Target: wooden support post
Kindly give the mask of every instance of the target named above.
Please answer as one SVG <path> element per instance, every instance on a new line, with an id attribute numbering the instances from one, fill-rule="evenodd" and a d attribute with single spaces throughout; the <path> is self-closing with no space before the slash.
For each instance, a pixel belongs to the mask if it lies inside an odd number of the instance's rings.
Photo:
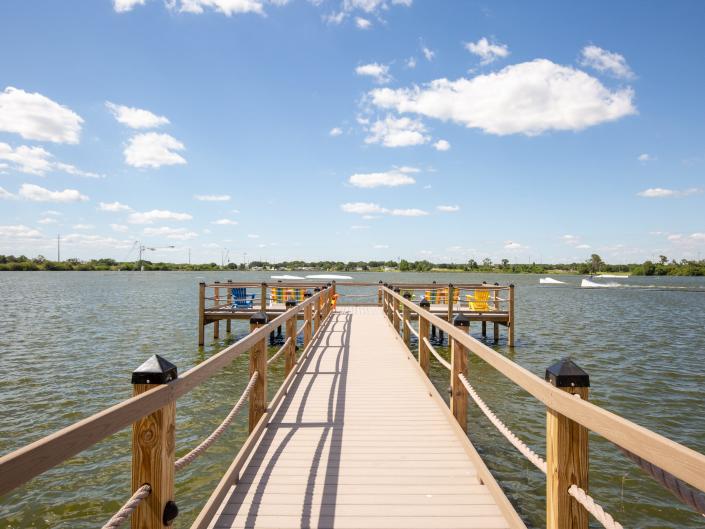
<path id="1" fill-rule="evenodd" d="M 322 296 L 319 296 L 316 301 L 316 307 L 315 330 L 316 334 L 320 328 L 322 320 L 322 313 L 321 315 L 322 307 Z M 321 290 L 317 288 L 313 291 L 317 293 Z"/>
<path id="2" fill-rule="evenodd" d="M 377 297 L 378 301 L 377 302 L 379 306 L 380 306 L 384 305 L 382 303 L 383 296 L 382 295 L 382 283 L 380 280 L 380 285 L 378 288 Z"/>
<path id="3" fill-rule="evenodd" d="M 219 340 L 219 320 L 214 320 L 213 325 L 213 336 L 214 340 Z M 219 303 L 219 295 L 220 291 L 219 287 L 214 287 L 214 306 L 218 307 Z M 216 284 L 219 284 L 219 281 L 215 281 Z"/>
<path id="4" fill-rule="evenodd" d="M 510 347 L 514 347 L 515 339 L 515 332 L 516 330 L 514 314 L 515 291 L 515 287 L 512 283 L 509 286 L 509 299 L 508 303 L 509 305 L 508 312 L 509 316 L 508 327 L 508 344 Z"/>
<path id="5" fill-rule="evenodd" d="M 463 430 L 467 433 L 468 395 L 466 390 L 459 378 L 461 374 L 467 376 L 467 351 L 464 346 L 456 340 L 452 339 L 449 334 L 449 339 L 451 343 L 451 391 L 450 408 L 453 415 Z M 458 328 L 467 333 L 469 329 L 470 321 L 468 317 L 462 314 L 458 314 L 452 321 L 453 325 Z"/>
<path id="6" fill-rule="evenodd" d="M 249 359 L 249 375 L 251 378 L 254 372 L 258 372 L 258 377 L 249 397 L 249 431 L 251 434 L 257 423 L 265 412 L 267 405 L 267 353 L 265 336 L 263 334 L 262 339 L 255 343 L 250 351 Z M 260 312 L 252 315 L 250 319 L 250 333 L 267 323 L 268 319 L 265 312 Z"/>
<path id="7" fill-rule="evenodd" d="M 393 299 L 393 307 L 392 322 L 395 332 L 399 333 L 400 321 L 398 307 L 398 301 L 395 299 Z"/>
<path id="8" fill-rule="evenodd" d="M 267 302 L 267 283 L 263 282 L 261 285 L 261 294 L 260 307 L 262 312 L 266 312 Z"/>
<path id="9" fill-rule="evenodd" d="M 233 283 L 231 279 L 226 280 L 229 284 L 227 288 L 227 303 L 229 308 L 233 307 L 232 306 L 232 288 L 229 283 Z M 231 319 L 228 318 L 226 321 L 226 335 L 230 335 L 232 330 L 231 325 Z"/>
<path id="10" fill-rule="evenodd" d="M 131 516 L 131 529 L 160 529 L 169 526 L 178 513 L 174 499 L 174 471 L 176 409 L 175 400 L 171 399 L 166 405 L 132 424 L 132 492 L 149 483 L 152 492 L 139 505 Z M 154 355 L 132 373 L 133 395 L 139 395 L 153 388 L 178 378 L 177 367 L 158 355 Z"/>
<path id="11" fill-rule="evenodd" d="M 496 289 L 493 291 L 494 303 L 494 310 L 499 312 L 500 308 L 500 290 Z M 493 340 L 495 344 L 499 342 L 499 324 L 495 322 L 493 325 Z M 500 286 L 496 281 L 493 285 Z"/>
<path id="12" fill-rule="evenodd" d="M 403 305 L 403 312 L 402 331 L 404 343 L 409 347 L 410 343 L 411 333 L 409 328 L 410 324 L 410 309 L 405 305 Z M 405 299 L 407 296 L 405 294 Z"/>
<path id="13" fill-rule="evenodd" d="M 568 494 L 569 487 L 574 484 L 588 492 L 588 469 L 589 465 L 588 430 L 578 423 L 552 410 L 547 408 L 546 434 L 547 438 L 546 452 L 547 456 L 547 529 L 588 529 L 588 512 Z M 570 360 L 564 359 L 546 369 L 545 379 L 553 385 L 571 394 L 578 394 L 584 400 L 588 400 L 589 390 L 589 375 Z"/>
<path id="14" fill-rule="evenodd" d="M 482 321 L 481 332 L 483 337 L 487 338 L 487 321 Z"/>
<path id="15" fill-rule="evenodd" d="M 286 340 L 290 340 L 288 348 L 285 352 L 285 376 L 289 374 L 294 367 L 296 360 L 296 348 L 297 316 L 295 315 L 289 318 L 286 322 Z M 296 306 L 296 301 L 288 300 L 286 304 L 287 311 Z"/>
<path id="16" fill-rule="evenodd" d="M 493 325 L 493 340 L 495 344 L 498 343 L 499 339 L 499 323 L 496 323 L 496 321 Z"/>
<path id="17" fill-rule="evenodd" d="M 198 345 L 203 346 L 205 342 L 205 282 L 200 282 L 199 285 L 198 313 Z"/>
<path id="18" fill-rule="evenodd" d="M 450 324 L 452 322 L 453 316 L 453 308 L 454 304 L 453 302 L 454 292 L 454 288 L 452 284 L 448 284 L 448 301 L 447 320 Z"/>
<path id="19" fill-rule="evenodd" d="M 419 330 L 418 353 L 418 360 L 421 368 L 428 376 L 430 361 L 430 352 L 425 342 L 424 338 L 428 340 L 430 337 L 430 323 L 423 315 L 419 313 Z M 424 298 L 419 304 L 422 309 L 430 310 L 430 303 Z"/>
<path id="20" fill-rule="evenodd" d="M 312 303 L 308 303 L 304 309 L 304 324 L 305 326 L 303 336 L 304 344 L 304 348 L 307 348 L 312 338 L 312 323 L 313 307 Z"/>

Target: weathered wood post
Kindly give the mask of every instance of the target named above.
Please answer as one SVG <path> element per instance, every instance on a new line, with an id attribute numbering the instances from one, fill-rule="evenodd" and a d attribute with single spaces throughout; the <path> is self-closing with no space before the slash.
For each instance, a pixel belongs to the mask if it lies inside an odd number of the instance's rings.
<path id="1" fill-rule="evenodd" d="M 258 371 L 258 377 L 249 397 L 249 432 L 251 433 L 266 410 L 267 402 L 267 353 L 265 336 L 263 335 L 261 339 L 255 343 L 250 351 L 249 360 L 249 377 Z M 269 321 L 265 312 L 254 313 L 250 318 L 250 333 L 266 324 Z"/>
<path id="2" fill-rule="evenodd" d="M 409 347 L 410 343 L 411 334 L 410 327 L 411 323 L 410 318 L 410 311 L 409 306 L 403 305 L 403 313 L 402 330 L 404 343 Z M 412 296 L 410 292 L 405 292 L 403 297 L 410 302 Z"/>
<path id="3" fill-rule="evenodd" d="M 428 340 L 430 337 L 430 324 L 423 314 L 419 313 L 419 339 L 418 360 L 421 368 L 428 376 L 430 360 L 430 352 L 424 339 Z M 419 304 L 420 308 L 430 312 L 430 302 L 424 297 Z"/>
<path id="4" fill-rule="evenodd" d="M 286 323 L 286 339 L 290 341 L 287 351 L 285 353 L 285 375 L 288 375 L 294 367 L 296 363 L 296 349 L 297 327 L 297 316 L 290 316 Z M 298 303 L 294 300 L 286 300 L 286 309 L 287 311 L 295 307 Z"/>
<path id="5" fill-rule="evenodd" d="M 219 340 L 219 320 L 215 319 L 213 323 L 213 336 L 214 340 Z M 219 302 L 219 298 L 220 288 L 216 286 L 214 289 L 214 306 L 218 308 Z M 215 284 L 219 284 L 219 281 L 215 281 Z"/>
<path id="6" fill-rule="evenodd" d="M 467 432 L 468 393 L 459 378 L 461 374 L 467 376 L 467 350 L 462 344 L 449 336 L 451 343 L 451 391 L 450 408 L 456 420 L 464 431 Z M 461 313 L 455 316 L 452 320 L 453 325 L 465 333 L 469 332 L 470 318 Z"/>
<path id="7" fill-rule="evenodd" d="M 589 459 L 588 442 L 588 429 L 547 407 L 547 421 L 546 428 L 547 444 L 546 448 L 547 460 L 547 529 L 588 529 L 588 512 L 568 495 L 568 489 L 573 483 L 587 492 Z M 546 369 L 545 379 L 553 385 L 571 394 L 577 394 L 586 401 L 589 395 L 589 375 L 569 359 L 564 359 Z"/>
<path id="8" fill-rule="evenodd" d="M 267 284 L 268 283 L 265 282 L 261 283 L 261 294 L 260 307 L 262 312 L 266 312 L 267 302 Z"/>
<path id="9" fill-rule="evenodd" d="M 383 283 L 380 279 L 379 284 L 380 286 L 378 287 L 377 296 L 377 300 L 378 306 L 382 306 L 382 285 Z"/>
<path id="10" fill-rule="evenodd" d="M 515 288 L 514 284 L 509 284 L 509 300 L 508 302 L 509 306 L 508 313 L 509 311 L 508 334 L 508 344 L 510 347 L 514 347 L 515 339 L 515 330 L 516 330 L 514 314 L 515 308 L 514 304 L 515 302 Z"/>
<path id="11" fill-rule="evenodd" d="M 198 314 L 199 321 L 198 322 L 198 345 L 203 346 L 205 342 L 205 282 L 199 282 Z"/>
<path id="12" fill-rule="evenodd" d="M 454 296 L 454 285 L 449 283 L 448 288 L 448 300 L 447 321 L 451 324 L 453 317 L 453 308 L 454 304 L 453 300 Z"/>
<path id="13" fill-rule="evenodd" d="M 319 296 L 316 300 L 316 304 L 315 327 L 315 332 L 319 332 L 318 331 L 321 325 L 322 320 L 322 316 L 321 312 L 322 308 L 322 296 Z M 318 287 L 314 288 L 314 293 L 318 294 L 322 290 Z"/>
<path id="14" fill-rule="evenodd" d="M 312 337 L 312 326 L 313 304 L 309 302 L 304 309 L 304 323 L 303 344 L 305 350 L 311 341 Z M 307 290 L 304 295 L 305 299 L 307 300 L 312 297 L 312 292 L 309 290 Z"/>
<path id="15" fill-rule="evenodd" d="M 396 298 L 392 297 L 392 308 L 393 312 L 392 316 L 392 320 L 395 331 L 398 333 L 400 332 L 400 323 L 399 312 L 398 307 L 399 309 L 399 303 Z M 400 290 L 398 286 L 394 290 L 395 294 L 400 294 Z"/>
<path id="16" fill-rule="evenodd" d="M 495 288 L 494 293 L 494 310 L 498 312 L 500 309 L 500 300 L 499 302 L 500 294 L 500 290 Z M 494 322 L 493 327 L 493 339 L 494 343 L 498 343 L 499 339 L 499 323 Z M 494 285 L 499 287 L 499 283 L 495 282 Z"/>
<path id="17" fill-rule="evenodd" d="M 231 284 L 233 279 L 228 279 L 227 294 L 227 301 L 228 309 L 230 310 L 232 306 L 232 288 Z M 231 334 L 231 320 L 229 317 L 226 321 L 226 334 L 229 335 Z"/>
<path id="18" fill-rule="evenodd" d="M 170 525 L 179 512 L 174 501 L 174 471 L 176 403 L 173 398 L 164 406 L 132 424 L 132 492 L 149 483 L 152 492 L 140 504 L 131 516 L 131 529 L 160 529 Z M 132 372 L 133 395 L 138 395 L 178 378 L 177 367 L 159 355 L 154 355 Z"/>

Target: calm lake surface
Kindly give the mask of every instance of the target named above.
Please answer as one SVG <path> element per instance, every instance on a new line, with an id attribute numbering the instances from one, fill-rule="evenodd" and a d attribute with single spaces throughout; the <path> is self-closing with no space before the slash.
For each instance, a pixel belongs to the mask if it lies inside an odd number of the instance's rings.
<path id="1" fill-rule="evenodd" d="M 10 451 L 131 396 L 130 373 L 155 352 L 174 362 L 183 373 L 247 332 L 243 323 L 234 325 L 235 337 L 215 343 L 208 328 L 206 348 L 197 348 L 197 283 L 202 280 L 268 280 L 269 274 L 246 273 L 118 272 L 0 272 L 0 455 Z M 628 287 L 604 289 L 579 289 L 579 277 L 556 276 L 570 284 L 563 286 L 538 286 L 538 276 L 483 274 L 358 274 L 349 274 L 363 281 L 418 282 L 512 282 L 517 285 L 517 342 L 513 352 L 506 347 L 504 329 L 497 350 L 542 378 L 546 367 L 562 357 L 570 356 L 591 375 L 591 401 L 698 451 L 705 453 L 705 292 L 662 289 L 674 287 L 705 288 L 704 278 L 645 278 L 611 279 Z M 0 499 L 0 528 L 57 528 L 88 529 L 102 526 L 130 495 L 130 432 L 126 429 Z M 703 518 L 684 507 L 618 452 L 611 444 L 591 434 L 590 486 L 592 495 L 627 528 L 703 528 Z M 516 452 L 471 403 L 469 424 L 470 437 L 530 527 L 545 527 L 544 477 Z M 177 455 L 181 455 L 213 431 L 230 409 L 247 383 L 247 359 L 244 355 L 212 380 L 177 401 Z M 545 408 L 476 358 L 470 358 L 470 378 L 480 394 L 505 423 L 540 454 L 545 454 Z M 174 524 L 178 528 L 188 527 L 246 437 L 246 414 L 241 415 L 219 443 L 176 477 L 176 499 L 182 513 Z M 442 394 L 446 393 L 448 374 L 433 361 L 432 377 Z M 276 364 L 271 385 L 274 389 L 282 379 L 282 362 Z M 478 323 L 471 333 L 481 339 Z"/>

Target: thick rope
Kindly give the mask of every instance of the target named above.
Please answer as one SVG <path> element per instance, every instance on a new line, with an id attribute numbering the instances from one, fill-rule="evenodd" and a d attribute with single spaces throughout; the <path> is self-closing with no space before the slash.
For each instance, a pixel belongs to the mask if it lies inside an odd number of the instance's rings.
<path id="1" fill-rule="evenodd" d="M 451 364 L 445 360 L 435 349 L 431 344 L 429 340 L 424 336 L 423 341 L 426 346 L 435 357 L 446 369 L 451 370 Z"/>
<path id="2" fill-rule="evenodd" d="M 501 421 L 479 396 L 470 384 L 464 374 L 460 374 L 459 378 L 468 393 L 478 406 L 492 423 L 512 445 L 534 465 L 545 474 L 547 471 L 547 465 L 544 459 L 537 454 L 520 439 Z"/>
<path id="3" fill-rule="evenodd" d="M 410 321 L 406 320 L 405 323 L 410 332 L 418 339 L 419 338 L 419 334 L 418 333 L 411 325 Z"/>
<path id="4" fill-rule="evenodd" d="M 310 322 L 306 320 L 304 320 L 304 324 L 297 330 L 296 334 L 297 338 L 305 329 L 308 325 L 310 328 Z"/>
<path id="5" fill-rule="evenodd" d="M 242 408 L 250 394 L 258 378 L 259 373 L 255 372 L 250 379 L 248 384 L 240 398 L 230 412 L 219 426 L 202 442 L 196 447 L 184 456 L 179 459 L 175 462 L 175 470 L 180 470 L 191 463 L 211 446 L 225 431 Z"/>
<path id="6" fill-rule="evenodd" d="M 149 496 L 151 492 L 151 487 L 149 484 L 145 484 L 135 491 L 131 498 L 122 506 L 118 512 L 114 514 L 106 524 L 101 529 L 116 529 L 122 525 L 126 521 L 133 511 L 137 508 L 141 501 Z"/>
<path id="7" fill-rule="evenodd" d="M 587 494 L 584 490 L 576 485 L 571 485 L 567 493 L 574 498 L 579 503 L 603 525 L 607 529 L 623 529 L 623 526 L 612 518 L 610 514 L 605 512 L 601 506 L 595 502 L 593 498 Z"/>
<path id="8" fill-rule="evenodd" d="M 283 353 L 283 352 L 287 350 L 291 342 L 291 337 L 288 337 L 282 346 L 272 357 L 267 360 L 267 364 L 268 366 L 277 360 Z"/>

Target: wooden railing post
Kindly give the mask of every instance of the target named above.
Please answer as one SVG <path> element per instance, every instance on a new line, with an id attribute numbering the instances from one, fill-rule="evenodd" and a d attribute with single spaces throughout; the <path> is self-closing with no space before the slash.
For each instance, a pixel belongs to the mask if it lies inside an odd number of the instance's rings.
<path id="1" fill-rule="evenodd" d="M 578 423 L 547 407 L 546 435 L 547 439 L 546 451 L 547 457 L 547 529 L 588 529 L 588 512 L 568 495 L 568 488 L 574 484 L 588 492 L 588 470 L 589 462 L 588 439 L 588 430 Z M 553 385 L 571 394 L 578 394 L 584 400 L 588 400 L 589 388 L 589 375 L 569 359 L 564 359 L 546 369 L 545 379 Z"/>
<path id="2" fill-rule="evenodd" d="M 400 332 L 399 328 L 400 326 L 399 309 L 398 311 L 399 306 L 399 302 L 395 298 L 390 296 L 392 303 L 392 320 L 395 331 L 398 333 Z M 397 286 L 394 290 L 395 294 L 400 294 L 400 290 Z"/>
<path id="3" fill-rule="evenodd" d="M 297 315 L 290 316 L 286 323 L 286 339 L 290 341 L 287 351 L 285 353 L 285 376 L 289 374 L 295 365 L 296 361 L 296 349 L 297 327 Z M 295 307 L 297 304 L 295 300 L 286 300 L 286 309 L 289 310 Z"/>
<path id="4" fill-rule="evenodd" d="M 509 314 L 508 331 L 508 344 L 510 347 L 514 347 L 515 339 L 515 321 L 514 314 L 515 306 L 514 308 L 515 294 L 515 286 L 512 284 L 510 284 L 508 294 L 509 292 L 508 310 Z"/>
<path id="5" fill-rule="evenodd" d="M 461 374 L 467 376 L 467 350 L 461 343 L 449 336 L 451 343 L 451 389 L 450 408 L 453 415 L 463 430 L 467 432 L 468 395 L 466 390 L 459 377 Z M 470 319 L 461 313 L 452 318 L 452 322 L 454 326 L 466 333 L 469 331 Z"/>
<path id="6" fill-rule="evenodd" d="M 213 323 L 213 336 L 214 340 L 219 340 L 219 320 L 215 319 Z M 214 287 L 214 306 L 218 306 L 220 302 L 219 299 L 220 287 Z M 216 284 L 219 284 L 219 281 L 215 281 Z"/>
<path id="7" fill-rule="evenodd" d="M 256 372 L 258 372 L 258 377 L 249 397 L 249 432 L 251 433 L 266 410 L 267 404 L 267 359 L 266 338 L 263 334 L 262 339 L 255 343 L 250 351 L 249 372 L 250 378 Z M 254 313 L 250 318 L 250 333 L 269 322 L 265 312 Z"/>
<path id="8" fill-rule="evenodd" d="M 377 295 L 377 300 L 378 306 L 382 306 L 382 298 L 383 300 L 382 291 L 382 285 L 383 283 L 380 279 Z"/>
<path id="9" fill-rule="evenodd" d="M 321 325 L 322 320 L 322 316 L 321 312 L 322 308 L 322 296 L 319 296 L 316 301 L 316 307 L 315 328 L 315 332 L 319 332 L 318 331 Z M 320 288 L 316 287 L 314 290 L 315 294 L 321 292 Z"/>
<path id="10" fill-rule="evenodd" d="M 303 341 L 304 349 L 307 348 L 312 338 L 312 323 L 313 307 L 312 303 L 308 303 L 304 309 L 304 326 Z M 312 295 L 310 291 L 307 291 L 305 295 L 305 299 L 309 299 Z"/>
<path id="11" fill-rule="evenodd" d="M 232 288 L 231 286 L 232 280 L 228 278 L 227 296 L 227 301 L 228 309 L 232 308 Z M 229 317 L 226 321 L 226 334 L 229 335 L 231 334 L 231 320 Z"/>
<path id="12" fill-rule="evenodd" d="M 453 284 L 448 284 L 448 300 L 447 321 L 451 324 L 453 317 L 454 301 L 453 303 L 454 293 L 454 288 Z"/>
<path id="13" fill-rule="evenodd" d="M 411 334 L 410 329 L 410 311 L 409 306 L 403 305 L 403 312 L 402 331 L 404 343 L 409 347 L 410 343 Z M 403 295 L 406 300 L 411 301 L 411 293 L 407 292 Z"/>
<path id="14" fill-rule="evenodd" d="M 264 282 L 261 285 L 261 294 L 260 307 L 262 312 L 266 312 L 267 304 L 267 284 L 268 283 Z"/>
<path id="15" fill-rule="evenodd" d="M 131 516 L 131 529 L 161 529 L 170 525 L 178 513 L 174 499 L 174 469 L 176 409 L 175 400 L 171 399 L 166 405 L 133 423 L 132 436 L 132 478 L 131 483 L 133 493 L 145 484 L 149 484 L 152 492 L 140 504 Z M 153 388 L 177 379 L 178 375 L 176 366 L 158 355 L 154 355 L 132 373 L 133 395 L 139 395 Z"/>
<path id="16" fill-rule="evenodd" d="M 500 308 L 500 300 L 499 302 L 500 294 L 500 290 L 496 289 L 494 291 L 494 310 L 499 312 Z M 494 322 L 493 327 L 493 340 L 496 344 L 499 340 L 499 323 Z M 495 281 L 494 285 L 499 287 L 499 284 Z"/>
<path id="17" fill-rule="evenodd" d="M 198 345 L 203 346 L 205 342 L 205 282 L 200 282 L 199 285 L 198 312 Z"/>
<path id="18" fill-rule="evenodd" d="M 419 340 L 418 359 L 421 369 L 428 375 L 429 371 L 430 357 L 430 352 L 425 342 L 424 338 L 428 340 L 430 337 L 430 322 L 421 314 L 419 314 Z M 426 310 L 430 310 L 430 302 L 424 297 L 419 304 L 420 308 Z"/>

